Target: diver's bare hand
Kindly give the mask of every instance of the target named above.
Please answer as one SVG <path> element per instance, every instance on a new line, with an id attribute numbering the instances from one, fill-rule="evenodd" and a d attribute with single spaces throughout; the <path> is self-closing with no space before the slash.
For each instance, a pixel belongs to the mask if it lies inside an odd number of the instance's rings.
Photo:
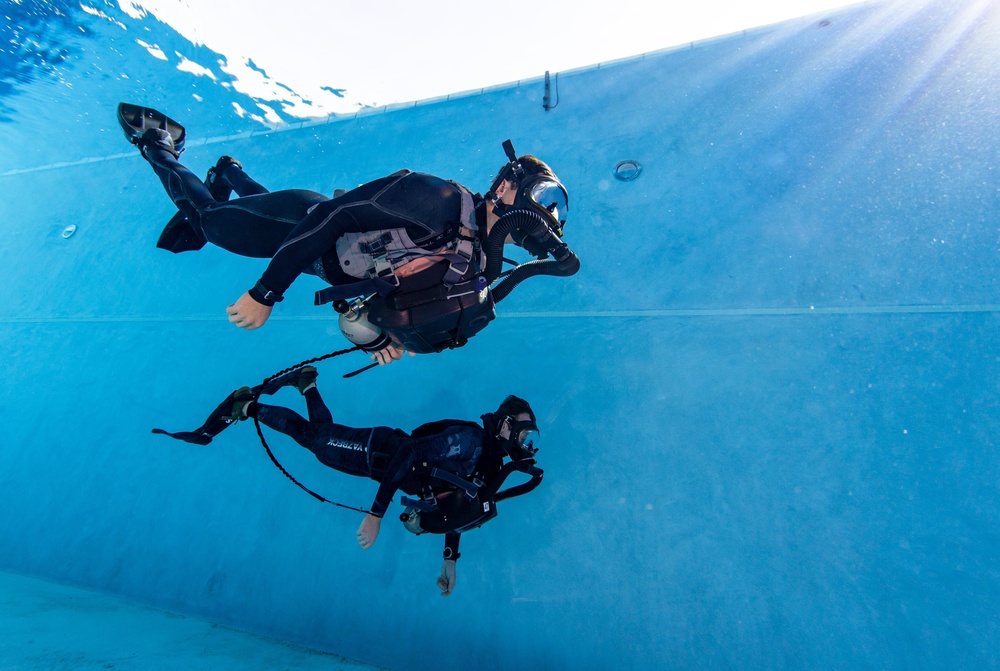
<path id="1" fill-rule="evenodd" d="M 416 355 L 414 352 L 409 352 L 404 348 L 393 343 L 382 349 L 372 353 L 371 360 L 381 366 L 388 364 L 401 359 L 404 353 L 408 353 L 411 357 Z"/>
<path id="2" fill-rule="evenodd" d="M 235 303 L 227 307 L 227 312 L 230 322 L 243 329 L 252 330 L 260 327 L 266 322 L 272 311 L 272 307 L 258 303 L 247 291 Z"/>
<path id="3" fill-rule="evenodd" d="M 356 534 L 359 545 L 365 550 L 369 549 L 375 542 L 380 531 L 381 518 L 371 514 L 367 514 L 361 524 Z"/>
<path id="4" fill-rule="evenodd" d="M 453 560 L 445 560 L 442 565 L 441 574 L 437 579 L 436 583 L 438 588 L 442 590 L 441 596 L 450 596 L 454 590 L 457 581 L 456 572 L 456 562 Z"/>

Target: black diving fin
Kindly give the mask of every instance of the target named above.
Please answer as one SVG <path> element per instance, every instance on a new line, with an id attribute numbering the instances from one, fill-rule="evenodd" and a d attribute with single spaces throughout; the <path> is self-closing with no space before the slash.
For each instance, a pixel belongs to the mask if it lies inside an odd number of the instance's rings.
<path id="1" fill-rule="evenodd" d="M 135 105 L 123 102 L 118 105 L 118 120 L 126 136 L 132 144 L 137 144 L 144 131 L 150 128 L 159 128 L 167 130 L 173 139 L 174 147 L 177 152 L 182 151 L 186 138 L 185 128 L 179 123 L 160 112 L 152 108 Z"/>
<path id="2" fill-rule="evenodd" d="M 199 445 L 207 445 L 213 441 L 211 440 L 231 424 L 236 421 L 231 415 L 235 396 L 235 392 L 227 397 L 209 416 L 201 427 L 193 431 L 187 432 L 170 432 L 157 428 L 152 429 L 152 433 L 166 435 L 172 438 Z"/>
<path id="3" fill-rule="evenodd" d="M 229 426 L 237 421 L 231 414 L 238 390 L 229 394 L 212 412 L 201 426 L 193 431 L 170 432 L 157 428 L 152 429 L 152 433 L 165 435 L 178 440 L 200 445 L 207 445 L 213 441 L 211 440 Z M 268 380 L 266 384 L 257 385 L 249 390 L 254 399 L 263 395 L 272 395 L 285 386 L 295 386 L 302 376 L 314 379 L 317 375 L 314 368 L 300 366 L 284 374 Z"/>
<path id="4" fill-rule="evenodd" d="M 117 113 L 118 120 L 126 136 L 132 144 L 137 144 L 144 131 L 153 127 L 165 129 L 170 133 L 174 143 L 174 147 L 177 152 L 182 151 L 186 138 L 186 131 L 182 125 L 155 109 L 122 102 L 118 104 Z M 170 220 L 163 230 L 157 242 L 157 247 L 176 253 L 201 249 L 206 243 L 205 239 L 192 227 L 186 215 L 178 211 Z"/>
<path id="5" fill-rule="evenodd" d="M 157 247 L 176 253 L 187 251 L 196 251 L 205 246 L 206 240 L 194 229 L 185 213 L 178 211 L 169 221 L 163 230 L 156 244 Z"/>

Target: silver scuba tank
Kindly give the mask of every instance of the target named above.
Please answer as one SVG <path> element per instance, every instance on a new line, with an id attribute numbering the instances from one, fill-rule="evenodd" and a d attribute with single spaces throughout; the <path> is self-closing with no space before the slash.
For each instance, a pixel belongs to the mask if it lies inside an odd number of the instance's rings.
<path id="1" fill-rule="evenodd" d="M 367 316 L 369 307 L 366 299 L 357 299 L 349 305 L 348 309 L 340 314 L 338 324 L 344 336 L 351 342 L 360 347 L 363 351 L 374 352 L 382 349 L 393 343 L 391 339 L 381 328 L 371 323 Z"/>

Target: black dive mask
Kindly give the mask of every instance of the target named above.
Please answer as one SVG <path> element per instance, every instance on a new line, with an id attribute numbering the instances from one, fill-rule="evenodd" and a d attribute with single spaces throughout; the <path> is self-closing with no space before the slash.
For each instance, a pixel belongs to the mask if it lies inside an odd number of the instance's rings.
<path id="1" fill-rule="evenodd" d="M 553 233 L 561 238 L 568 213 L 568 192 L 559 180 L 552 176 L 540 174 L 528 176 L 518 160 L 510 139 L 503 142 L 503 148 L 510 162 L 500 170 L 485 198 L 493 203 L 494 212 L 498 217 L 513 209 L 526 209 L 540 214 Z M 496 190 L 504 180 L 516 181 L 520 186 L 514 204 L 509 206 L 496 198 Z M 525 245 L 524 235 L 511 234 L 514 242 L 536 256 L 541 256 L 545 250 L 532 241 Z"/>
<path id="2" fill-rule="evenodd" d="M 534 175 L 524 180 L 514 206 L 521 206 L 541 214 L 551 231 L 561 239 L 568 211 L 568 195 L 565 188 L 559 181 L 548 175 Z"/>
<path id="3" fill-rule="evenodd" d="M 504 447 L 511 458 L 517 461 L 534 457 L 538 450 L 539 430 L 534 420 L 514 421 L 512 417 L 507 417 L 505 420 L 510 428 L 510 436 L 504 442 Z"/>

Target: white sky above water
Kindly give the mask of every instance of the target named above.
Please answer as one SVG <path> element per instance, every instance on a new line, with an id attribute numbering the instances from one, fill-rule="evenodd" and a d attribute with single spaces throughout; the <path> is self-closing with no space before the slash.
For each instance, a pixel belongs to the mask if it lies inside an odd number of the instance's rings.
<path id="1" fill-rule="evenodd" d="M 118 0 L 121 9 L 137 18 L 147 11 L 188 39 L 226 56 L 226 72 L 239 78 L 235 88 L 259 99 L 279 101 L 286 112 L 294 116 L 352 112 L 362 105 L 379 105 L 418 100 L 526 79 L 657 50 L 858 3 L 854 0 L 669 0 L 660 3 L 653 0 L 540 0 L 536 3 L 484 3 L 473 0 L 268 0 Z M 310 106 L 296 100 L 278 81 L 309 101 Z M 267 72 L 268 80 L 247 66 L 248 60 Z M 322 88 L 345 89 L 344 99 Z"/>

